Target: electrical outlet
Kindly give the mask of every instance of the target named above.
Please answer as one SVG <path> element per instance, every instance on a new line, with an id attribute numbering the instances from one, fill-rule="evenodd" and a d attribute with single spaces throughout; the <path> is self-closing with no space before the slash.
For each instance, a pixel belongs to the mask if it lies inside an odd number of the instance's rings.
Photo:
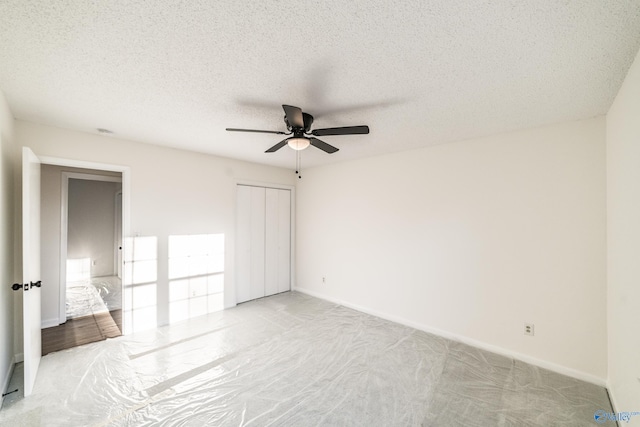
<path id="1" fill-rule="evenodd" d="M 524 326 L 524 334 L 530 336 L 534 336 L 534 324 L 530 323 L 525 323 Z"/>
<path id="2" fill-rule="evenodd" d="M 326 283 L 326 277 L 323 276 L 322 278 L 322 282 L 323 284 Z"/>

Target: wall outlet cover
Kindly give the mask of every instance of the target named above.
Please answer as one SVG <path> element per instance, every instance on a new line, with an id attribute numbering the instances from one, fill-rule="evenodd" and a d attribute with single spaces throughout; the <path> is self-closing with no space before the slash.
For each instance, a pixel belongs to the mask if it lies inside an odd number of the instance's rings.
<path id="1" fill-rule="evenodd" d="M 530 323 L 525 323 L 524 326 L 524 334 L 530 336 L 534 336 L 534 324 Z"/>

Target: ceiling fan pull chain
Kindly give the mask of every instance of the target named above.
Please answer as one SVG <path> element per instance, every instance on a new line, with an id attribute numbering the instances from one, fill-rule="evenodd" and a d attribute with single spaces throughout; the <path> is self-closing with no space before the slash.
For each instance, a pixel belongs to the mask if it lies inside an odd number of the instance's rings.
<path id="1" fill-rule="evenodd" d="M 298 176 L 299 179 L 301 179 L 301 174 L 300 176 L 301 168 L 301 153 L 300 151 L 296 151 L 296 168 L 295 172 Z"/>

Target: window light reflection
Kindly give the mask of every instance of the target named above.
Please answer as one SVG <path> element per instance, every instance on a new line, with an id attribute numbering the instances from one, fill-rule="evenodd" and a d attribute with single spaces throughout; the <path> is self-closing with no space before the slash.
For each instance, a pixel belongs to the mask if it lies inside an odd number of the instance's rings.
<path id="1" fill-rule="evenodd" d="M 125 259 L 124 274 L 124 305 L 123 310 L 125 333 L 133 332 L 157 327 L 157 236 L 152 236 L 127 237 L 124 242 L 125 248 L 124 255 Z"/>
<path id="2" fill-rule="evenodd" d="M 66 283 L 75 282 L 89 280 L 91 277 L 91 258 L 79 258 L 77 259 L 67 259 L 66 270 Z"/>
<path id="3" fill-rule="evenodd" d="M 224 309 L 224 234 L 201 234 L 197 235 L 169 235 L 169 316 L 172 323 Z"/>

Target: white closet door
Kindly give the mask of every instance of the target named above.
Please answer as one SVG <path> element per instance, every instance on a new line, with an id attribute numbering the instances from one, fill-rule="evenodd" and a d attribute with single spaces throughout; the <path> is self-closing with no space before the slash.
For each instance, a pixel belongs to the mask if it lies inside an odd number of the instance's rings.
<path id="1" fill-rule="evenodd" d="M 237 228 L 236 293 L 238 303 L 265 296 L 265 188 L 238 185 L 237 190 Z"/>
<path id="2" fill-rule="evenodd" d="M 265 221 L 266 225 L 265 232 L 265 254 L 266 258 L 265 269 L 265 295 L 271 295 L 286 291 L 290 289 L 290 191 L 288 190 L 266 188 L 266 212 Z"/>

